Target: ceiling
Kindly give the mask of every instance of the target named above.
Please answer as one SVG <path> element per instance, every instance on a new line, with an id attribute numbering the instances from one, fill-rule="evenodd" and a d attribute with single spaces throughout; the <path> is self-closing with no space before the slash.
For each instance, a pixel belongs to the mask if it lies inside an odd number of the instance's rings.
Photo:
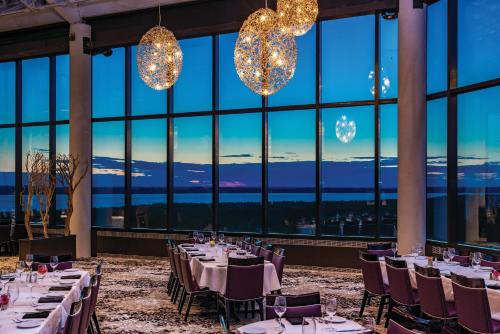
<path id="1" fill-rule="evenodd" d="M 74 23 L 86 18 L 138 10 L 155 7 L 160 3 L 162 6 L 188 2 L 201 1 L 199 0 L 0 0 L 0 32 L 15 30 L 45 25 L 65 22 Z"/>

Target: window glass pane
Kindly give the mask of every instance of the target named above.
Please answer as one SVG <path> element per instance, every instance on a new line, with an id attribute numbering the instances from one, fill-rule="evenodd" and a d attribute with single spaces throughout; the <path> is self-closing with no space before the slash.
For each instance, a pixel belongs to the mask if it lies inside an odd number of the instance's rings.
<path id="1" fill-rule="evenodd" d="M 296 38 L 297 48 L 297 66 L 293 78 L 279 91 L 269 97 L 269 106 L 311 104 L 315 103 L 315 97 L 316 59 L 316 26 L 314 26 L 304 35 Z"/>
<path id="2" fill-rule="evenodd" d="M 373 99 L 371 92 L 373 84 L 373 79 L 370 79 L 370 74 L 374 69 L 374 16 L 370 15 L 331 20 L 322 22 L 322 102 L 368 100 Z"/>
<path id="3" fill-rule="evenodd" d="M 70 72 L 69 55 L 61 55 L 56 57 L 56 116 L 57 120 L 64 120 L 69 119 L 69 112 L 70 106 L 69 102 L 70 88 Z"/>
<path id="4" fill-rule="evenodd" d="M 99 226 L 120 228 L 124 228 L 124 174 L 125 170 L 124 155 L 125 146 L 124 127 L 124 121 L 119 121 L 115 122 L 99 122 L 93 123 L 93 144 L 92 179 L 92 198 L 93 224 Z"/>
<path id="5" fill-rule="evenodd" d="M 186 117 L 174 119 L 174 178 L 173 182 L 174 188 L 174 207 L 172 227 L 179 230 L 212 230 L 212 116 L 202 116 L 200 117 Z"/>
<path id="6" fill-rule="evenodd" d="M 131 73 L 132 107 L 131 111 L 132 115 L 162 114 L 167 113 L 167 90 L 158 91 L 146 85 L 139 75 L 138 69 L 136 61 L 137 55 L 137 46 L 131 46 Z"/>
<path id="7" fill-rule="evenodd" d="M 10 218 L 15 215 L 15 138 L 15 128 L 5 128 L 0 130 L 0 157 L 3 157 L 0 160 L 0 224 L 5 224 L 10 223 Z"/>
<path id="8" fill-rule="evenodd" d="M 500 113 L 498 107 L 500 103 L 500 86 L 488 89 L 459 95 L 458 100 L 458 163 L 459 219 L 462 234 L 465 242 L 498 247 L 500 246 L 500 213 L 500 198 L 498 189 L 500 189 L 500 133 L 497 128 L 500 123 Z"/>
<path id="9" fill-rule="evenodd" d="M 49 58 L 38 58 L 22 61 L 22 122 L 28 122 L 49 121 L 49 89 L 50 85 L 49 78 Z"/>
<path id="10" fill-rule="evenodd" d="M 236 72 L 234 62 L 234 46 L 239 33 L 232 33 L 228 34 L 219 35 L 219 109 L 232 109 L 245 108 L 260 107 L 262 102 L 261 96 L 253 92 L 243 84 Z"/>
<path id="11" fill-rule="evenodd" d="M 4 63 L 0 63 L 0 101 L 2 101 L 0 105 L 0 124 L 8 124 L 15 123 L 15 108 L 16 80 L 15 78 L 16 74 L 15 66 L 15 62 L 6 62 Z"/>
<path id="12" fill-rule="evenodd" d="M 261 208 L 262 198 L 261 192 L 262 172 L 261 156 L 262 146 L 262 113 L 249 114 L 225 115 L 219 117 L 219 227 L 221 231 L 261 233 L 261 224 L 262 212 Z"/>
<path id="13" fill-rule="evenodd" d="M 379 185 L 380 193 L 380 215 L 379 219 L 381 223 L 381 228 L 380 230 L 381 236 L 390 237 L 396 237 L 397 212 L 398 158 L 397 146 L 398 116 L 397 104 L 380 105 L 380 181 Z"/>
<path id="14" fill-rule="evenodd" d="M 67 203 L 67 196 L 65 192 L 65 188 L 57 181 L 56 190 L 56 212 L 55 223 L 59 225 L 63 225 L 66 217 Z M 56 125 L 56 150 L 57 154 L 69 154 L 69 124 Z"/>
<path id="15" fill-rule="evenodd" d="M 500 78 L 500 13 L 500 2 L 496 1 L 472 0 L 458 0 L 458 84 L 461 86 L 497 78 Z"/>
<path id="16" fill-rule="evenodd" d="M 205 111 L 212 110 L 212 36 L 181 40 L 180 43 L 183 53 L 183 68 L 178 80 L 174 87 L 174 112 L 182 112 Z"/>
<path id="17" fill-rule="evenodd" d="M 427 233 L 430 238 L 443 241 L 447 241 L 447 100 L 444 98 L 427 102 L 427 225 Z"/>
<path id="18" fill-rule="evenodd" d="M 26 127 L 22 128 L 22 164 L 24 193 L 23 202 L 27 203 L 28 194 L 27 187 L 28 180 L 26 172 L 26 162 L 28 153 L 32 154 L 38 152 L 42 152 L 48 159 L 49 151 L 49 126 L 34 126 L 32 127 Z M 36 222 L 40 221 L 40 207 L 37 198 L 32 198 L 31 208 L 32 212 L 31 221 Z"/>
<path id="19" fill-rule="evenodd" d="M 398 85 L 397 79 L 398 75 L 398 64 L 397 60 L 398 48 L 398 19 L 393 19 L 389 20 L 383 19 L 380 15 L 380 50 L 379 97 L 382 98 L 393 98 L 397 97 Z"/>
<path id="20" fill-rule="evenodd" d="M 300 110 L 298 111 L 272 112 L 268 114 L 268 131 L 269 137 L 268 148 L 269 160 L 268 167 L 269 207 L 268 212 L 270 233 L 297 234 L 303 234 L 314 235 L 316 230 L 315 211 L 315 135 L 316 124 L 315 110 Z"/>
<path id="21" fill-rule="evenodd" d="M 166 168 L 167 166 L 167 137 L 166 132 L 167 126 L 165 118 L 157 120 L 137 120 L 132 122 L 132 193 L 131 197 L 132 203 L 132 218 L 131 226 L 137 228 L 166 228 L 167 212 Z"/>
<path id="22" fill-rule="evenodd" d="M 101 54 L 92 57 L 92 93 L 93 117 L 102 117 L 123 116 L 125 109 L 125 52 L 124 48 L 114 48 L 111 56 L 105 56 Z"/>
<path id="23" fill-rule="evenodd" d="M 376 220 L 374 214 L 374 113 L 372 106 L 323 109 L 322 114 L 323 151 L 322 156 L 322 211 L 323 225 L 321 229 L 323 234 L 353 236 L 373 236 L 375 232 Z"/>
<path id="24" fill-rule="evenodd" d="M 447 90 L 447 7 L 448 0 L 441 0 L 427 7 L 427 92 L 432 93 Z"/>

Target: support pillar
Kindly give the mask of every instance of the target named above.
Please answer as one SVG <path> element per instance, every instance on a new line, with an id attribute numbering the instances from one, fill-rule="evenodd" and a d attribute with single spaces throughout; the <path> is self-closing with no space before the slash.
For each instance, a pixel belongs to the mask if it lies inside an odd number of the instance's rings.
<path id="1" fill-rule="evenodd" d="M 397 233 L 399 252 L 403 254 L 408 253 L 418 242 L 425 246 L 426 236 L 426 12 L 425 8 L 413 8 L 413 0 L 399 0 L 398 29 L 398 186 Z"/>
<path id="2" fill-rule="evenodd" d="M 71 229 L 71 233 L 76 235 L 76 252 L 78 258 L 87 257 L 91 256 L 91 165 L 92 161 L 91 112 L 91 56 L 83 53 L 83 37 L 91 38 L 91 26 L 83 23 L 73 23 L 70 28 L 70 33 L 72 37 L 70 43 L 70 153 L 75 156 L 79 156 L 81 161 L 89 164 L 89 171 L 77 189 L 74 195 L 74 210 L 70 225 Z M 77 174 L 77 178 L 82 171 L 83 167 Z"/>

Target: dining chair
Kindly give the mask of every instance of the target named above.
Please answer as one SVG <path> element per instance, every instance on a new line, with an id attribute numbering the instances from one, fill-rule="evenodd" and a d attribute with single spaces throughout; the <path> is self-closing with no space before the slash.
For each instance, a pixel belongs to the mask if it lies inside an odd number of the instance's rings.
<path id="1" fill-rule="evenodd" d="M 419 292 L 412 288 L 409 273 L 409 269 L 407 268 L 407 264 L 405 260 L 397 260 L 389 257 L 385 257 L 386 268 L 389 285 L 389 292 L 390 296 L 387 317 L 385 326 L 386 328 L 392 315 L 393 307 L 396 306 L 400 306 L 407 307 L 411 313 L 417 309 L 418 309 L 420 302 L 418 293 Z"/>
<path id="2" fill-rule="evenodd" d="M 231 306 L 235 303 L 257 302 L 259 308 L 260 320 L 264 320 L 263 303 L 263 291 L 264 269 L 264 265 L 260 264 L 259 265 L 243 266 L 228 265 L 227 269 L 226 284 L 226 288 L 224 293 L 219 295 L 219 299 L 225 309 L 226 321 L 228 329 L 230 329 Z"/>
<path id="3" fill-rule="evenodd" d="M 38 270 L 38 266 L 41 264 L 45 264 L 46 265 L 49 272 L 53 272 L 53 268 L 50 265 L 50 257 L 52 256 L 44 255 L 34 255 L 33 257 L 32 270 L 34 271 Z M 57 255 L 58 259 L 58 265 L 56 269 L 57 270 L 64 270 L 71 269 L 72 267 L 72 262 L 73 260 L 71 255 L 64 254 L 62 255 Z"/>
<path id="4" fill-rule="evenodd" d="M 274 253 L 275 254 L 282 256 L 285 256 L 286 250 L 284 248 L 276 247 L 275 246 Z"/>
<path id="5" fill-rule="evenodd" d="M 364 284 L 365 288 L 361 305 L 359 316 L 362 317 L 364 312 L 365 306 L 368 304 L 372 297 L 379 297 L 380 299 L 377 316 L 377 324 L 379 324 L 381 319 L 384 308 L 390 298 L 389 287 L 384 284 L 378 255 L 365 252 L 360 252 L 359 255 L 360 263 L 362 271 Z"/>
<path id="6" fill-rule="evenodd" d="M 481 266 L 490 267 L 494 268 L 496 270 L 500 270 L 500 262 L 492 261 L 483 259 L 480 264 Z"/>
<path id="7" fill-rule="evenodd" d="M 174 271 L 174 267 L 172 258 L 173 256 L 170 250 L 171 248 L 170 243 L 167 243 L 166 245 L 166 249 L 168 260 L 169 258 L 170 269 L 169 278 L 167 284 L 167 295 L 169 296 L 171 295 L 172 287 L 174 283 L 175 279 Z"/>
<path id="8" fill-rule="evenodd" d="M 283 318 L 311 317 L 321 317 L 322 315 L 321 304 L 317 304 L 302 306 L 288 306 L 288 303 L 285 314 L 284 312 Z M 277 317 L 277 316 L 274 310 L 274 306 L 270 305 L 271 306 L 266 306 L 266 320 L 273 319 Z"/>
<path id="9" fill-rule="evenodd" d="M 188 256 L 185 252 L 180 255 L 180 267 L 181 267 L 184 290 L 181 299 L 179 303 L 179 314 L 181 314 L 186 298 L 189 297 L 185 315 L 184 320 L 187 321 L 194 298 L 201 295 L 210 295 L 214 293 L 207 289 L 202 289 L 200 288 L 192 274 L 190 263 Z"/>
<path id="10" fill-rule="evenodd" d="M 272 256 L 271 262 L 272 262 L 275 267 L 275 268 L 278 278 L 280 285 L 282 284 L 282 279 L 284 268 L 286 256 L 278 255 L 274 253 Z"/>
<path id="11" fill-rule="evenodd" d="M 419 331 L 415 331 L 408 329 L 405 327 L 390 319 L 387 331 L 387 334 L 421 334 L 421 332 Z"/>
<path id="12" fill-rule="evenodd" d="M 87 333 L 87 330 L 89 326 L 90 313 L 91 301 L 92 289 L 92 285 L 93 283 L 91 278 L 91 285 L 87 287 L 83 288 L 81 295 L 82 307 L 82 311 L 80 323 L 79 328 L 79 334 L 83 334 Z"/>
<path id="13" fill-rule="evenodd" d="M 469 266 L 471 262 L 470 257 L 471 256 L 465 255 L 455 255 L 452 260 L 457 262 L 462 266 Z"/>
<path id="14" fill-rule="evenodd" d="M 63 330 L 62 334 L 79 334 L 79 330 L 82 314 L 82 299 L 71 304 L 70 311 L 66 320 Z"/>
<path id="15" fill-rule="evenodd" d="M 272 250 L 269 250 L 262 247 L 259 247 L 259 252 L 258 256 L 262 256 L 265 260 L 271 262 L 272 260 L 273 254 Z"/>
<path id="16" fill-rule="evenodd" d="M 176 249 L 174 249 L 173 257 L 174 259 L 174 263 L 178 277 L 178 283 L 177 288 L 173 297 L 173 301 L 174 305 L 177 301 L 177 298 L 183 293 L 185 288 L 183 283 L 184 281 L 181 268 L 180 257 L 180 252 Z"/>
<path id="17" fill-rule="evenodd" d="M 254 245 L 256 244 L 252 244 L 250 245 L 251 249 L 251 254 L 257 256 L 259 255 L 260 251 L 259 252 L 260 246 Z"/>
<path id="18" fill-rule="evenodd" d="M 91 320 L 91 321 L 96 329 L 97 334 L 101 333 L 99 322 L 97 317 L 96 310 L 97 303 L 99 291 L 102 278 L 102 261 L 101 261 L 97 264 L 95 272 L 96 281 L 94 285 L 92 287 Z"/>
<path id="19" fill-rule="evenodd" d="M 458 322 L 461 327 L 468 331 L 476 333 L 500 333 L 500 321 L 492 319 L 488 296 L 483 279 L 474 278 L 470 278 L 452 273 L 452 285 L 455 301 L 458 318 Z"/>
<path id="20" fill-rule="evenodd" d="M 264 264 L 264 257 L 260 256 L 255 257 L 242 258 L 236 257 L 229 257 L 228 260 L 228 265 L 247 266 L 253 265 Z"/>
<path id="21" fill-rule="evenodd" d="M 457 317 L 456 307 L 454 302 L 447 302 L 445 296 L 440 270 L 436 268 L 428 267 L 422 267 L 416 264 L 414 264 L 417 286 L 420 299 L 421 311 L 431 318 L 437 319 L 443 321 L 445 325 L 448 321 Z"/>
<path id="22" fill-rule="evenodd" d="M 266 295 L 266 304 L 271 306 L 275 304 L 275 299 L 279 296 L 286 297 L 287 306 L 293 307 L 302 306 L 306 306 L 310 305 L 321 304 L 320 292 L 310 292 L 312 293 L 280 295 L 282 294 L 270 294 Z"/>
<path id="23" fill-rule="evenodd" d="M 37 271 L 39 266 L 42 265 L 42 264 L 47 266 L 48 272 L 53 272 L 53 268 L 50 266 L 50 262 L 33 262 L 32 265 L 32 269 L 33 271 Z M 72 262 L 59 262 L 57 266 L 56 270 L 60 270 L 62 271 L 73 268 L 72 267 Z"/>
<path id="24" fill-rule="evenodd" d="M 368 243 L 367 246 L 367 250 L 391 250 L 391 243 Z"/>

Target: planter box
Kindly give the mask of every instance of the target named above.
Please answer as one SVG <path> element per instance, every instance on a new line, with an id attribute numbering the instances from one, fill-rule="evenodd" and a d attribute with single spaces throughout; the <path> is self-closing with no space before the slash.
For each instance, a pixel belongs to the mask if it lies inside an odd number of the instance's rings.
<path id="1" fill-rule="evenodd" d="M 69 236 L 55 236 L 47 238 L 36 238 L 32 240 L 26 239 L 19 239 L 19 259 L 24 261 L 26 254 L 32 254 L 49 256 L 56 255 L 71 255 L 73 260 L 76 260 L 76 235 L 71 235 Z"/>

